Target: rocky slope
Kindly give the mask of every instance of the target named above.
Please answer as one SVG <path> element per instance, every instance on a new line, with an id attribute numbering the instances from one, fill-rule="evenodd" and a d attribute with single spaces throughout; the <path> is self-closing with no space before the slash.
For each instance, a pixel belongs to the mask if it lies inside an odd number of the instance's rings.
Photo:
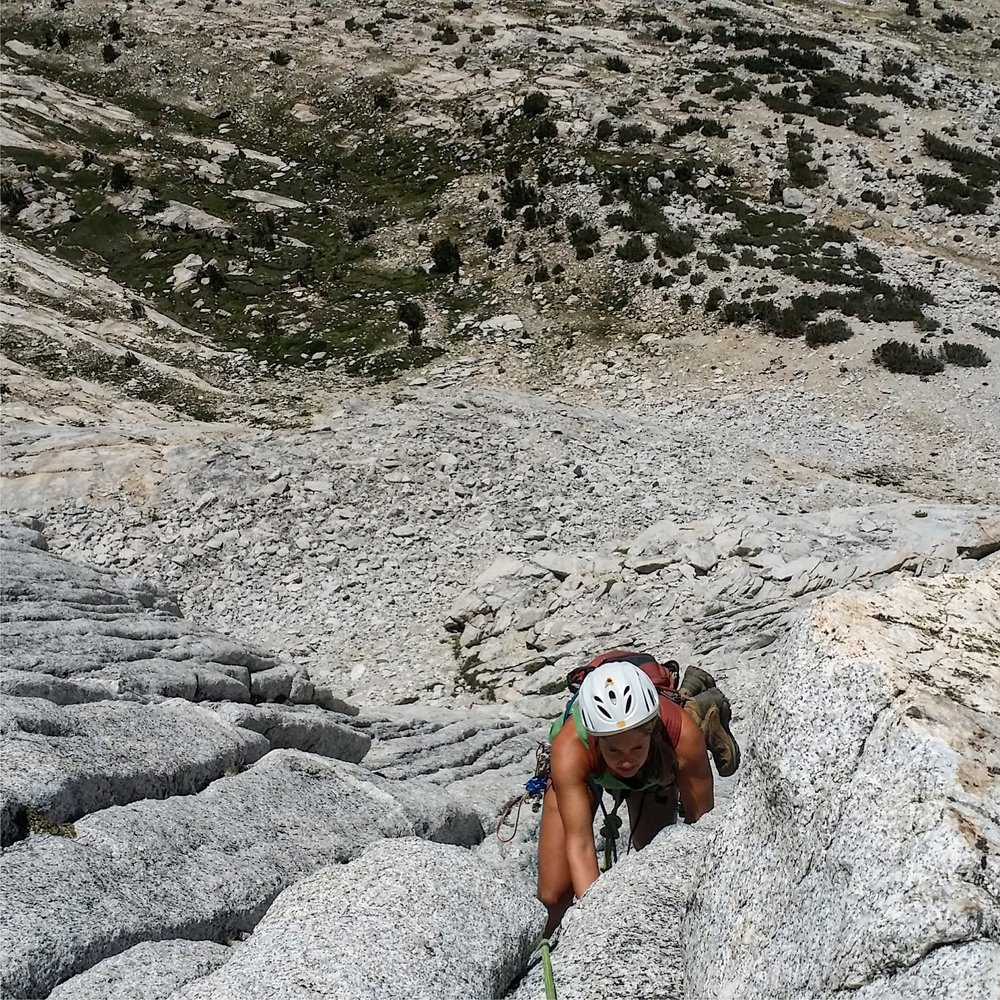
<path id="1" fill-rule="evenodd" d="M 457 926 L 476 942 L 476 989 L 541 996 L 537 966 L 517 984 L 540 919 L 531 894 L 538 817 L 526 809 L 508 845 L 491 836 L 498 813 L 524 782 L 569 668 L 600 647 L 632 643 L 712 670 L 732 695 L 747 766 L 720 787 L 716 813 L 624 860 L 569 917 L 555 957 L 560 994 L 767 997 L 974 997 L 996 962 L 995 617 L 1000 481 L 998 18 L 996 1 L 814 4 L 355 3 L 290 10 L 267 0 L 30 3 L 4 15 L 0 168 L 3 494 L 3 669 L 0 673 L 0 819 L 5 887 L 4 980 L 13 996 L 189 998 L 252 987 L 264 996 L 462 989 L 468 969 L 452 963 Z M 348 886 L 391 863 L 401 891 L 436 915 L 385 937 L 399 909 L 373 887 L 354 898 Z M 686 931 L 653 954 L 636 926 L 666 917 Z M 460 881 L 498 907 L 442 908 L 442 893 Z M 330 942 L 350 942 L 356 969 L 325 966 Z"/>
<path id="2" fill-rule="evenodd" d="M 109 605 L 122 584 L 44 553 L 38 533 L 8 527 L 3 544 L 8 563 L 36 555 L 5 588 L 5 638 L 30 620 L 41 656 L 15 650 L 4 676 L 2 797 L 7 845 L 0 860 L 8 905 L 2 917 L 5 996 L 194 998 L 235 994 L 302 998 L 318 989 L 361 996 L 500 995 L 522 974 L 513 997 L 542 996 L 539 968 L 525 965 L 545 915 L 531 897 L 537 817 L 524 809 L 512 841 L 503 846 L 491 836 L 497 815 L 527 775 L 544 725 L 497 704 L 489 712 L 411 707 L 378 713 L 269 701 L 262 688 L 232 688 L 238 700 L 216 701 L 211 684 L 173 698 L 155 687 L 118 686 L 113 664 L 67 680 L 56 646 L 101 656 L 100 622 L 133 633 L 132 662 L 156 664 L 162 648 L 148 626 L 163 619 L 153 602 Z M 989 996 L 982 969 L 1000 968 L 997 926 L 996 681 L 1000 591 L 996 537 L 967 552 L 970 571 L 875 588 L 864 578 L 775 624 L 775 639 L 738 664 L 726 683 L 739 697 L 744 766 L 735 782 L 723 783 L 716 812 L 695 827 L 667 830 L 648 850 L 623 859 L 567 917 L 554 958 L 561 997 L 626 996 L 653 982 L 658 996 L 829 997 L 849 992 L 880 998 Z M 182 664 L 210 676 L 220 639 L 173 619 L 189 643 Z M 307 671 L 281 661 L 267 669 L 300 675 L 299 698 L 312 689 Z M 649 925 L 679 928 L 650 950 Z M 734 661 L 713 649 L 701 661 L 716 669 Z M 404 928 L 395 894 L 417 904 Z M 473 940 L 477 966 L 455 958 Z M 76 639 L 65 636 L 68 609 L 75 610 Z M 301 968 L 275 957 L 303 953 Z"/>

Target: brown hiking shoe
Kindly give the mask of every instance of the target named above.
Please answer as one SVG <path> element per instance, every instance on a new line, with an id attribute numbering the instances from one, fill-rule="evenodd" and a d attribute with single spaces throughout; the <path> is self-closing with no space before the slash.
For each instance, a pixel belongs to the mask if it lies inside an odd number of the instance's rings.
<path id="1" fill-rule="evenodd" d="M 683 680 L 678 690 L 689 698 L 693 697 L 706 690 L 716 687 L 716 681 L 710 673 L 694 665 L 686 667 Z"/>
<path id="2" fill-rule="evenodd" d="M 716 686 L 703 691 L 686 701 L 683 708 L 698 725 L 705 737 L 707 746 L 713 758 L 718 774 L 723 777 L 731 776 L 739 766 L 740 758 L 740 749 L 730 730 L 731 708 L 728 699 Z"/>

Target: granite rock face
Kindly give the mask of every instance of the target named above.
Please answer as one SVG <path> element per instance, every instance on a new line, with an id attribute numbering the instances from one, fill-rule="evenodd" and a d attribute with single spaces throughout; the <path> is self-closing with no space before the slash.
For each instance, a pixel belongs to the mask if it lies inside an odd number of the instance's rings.
<path id="1" fill-rule="evenodd" d="M 771 658 L 773 677 L 754 713 L 746 765 L 728 812 L 708 850 L 695 897 L 683 923 L 687 980 L 699 997 L 808 999 L 842 994 L 915 1000 L 920 997 L 984 1000 L 993 996 L 1000 966 L 1000 798 L 996 792 L 1000 760 L 1000 566 L 974 574 L 904 582 L 882 593 L 847 592 L 820 602 Z"/>
<path id="2" fill-rule="evenodd" d="M 566 913 L 552 957 L 553 975 L 559 1000 L 591 1000 L 595 997 L 679 1000 L 685 996 L 684 959 L 680 933 L 686 907 L 696 887 L 698 870 L 717 826 L 718 817 L 710 813 L 695 825 L 668 828 L 641 852 L 629 854 L 599 879 L 583 898 Z M 513 1000 L 546 1000 L 541 962 L 535 962 L 511 996 Z"/>
<path id="3" fill-rule="evenodd" d="M 95 813 L 75 823 L 75 837 L 35 835 L 8 848 L 1 861 L 6 905 L 0 916 L 4 988 L 14 996 L 44 996 L 59 983 L 107 957 L 143 941 L 171 937 L 209 938 L 220 942 L 253 928 L 277 893 L 317 868 L 350 860 L 374 840 L 418 835 L 431 839 L 470 845 L 482 838 L 482 826 L 473 813 L 433 790 L 378 781 L 358 766 L 292 750 L 273 751 L 247 771 L 218 780 L 199 794 L 139 802 Z"/>
<path id="4" fill-rule="evenodd" d="M 466 850 L 409 839 L 376 843 L 348 865 L 323 869 L 281 893 L 249 939 L 220 970 L 176 993 L 171 1000 L 306 1000 L 318 996 L 351 998 L 355 1000 L 401 1000 L 436 997 L 446 1000 L 490 1000 L 502 996 L 527 959 L 544 927 L 545 912 L 529 885 L 484 863 Z"/>
<path id="5" fill-rule="evenodd" d="M 5 846 L 24 834 L 29 810 L 59 824 L 108 807 L 143 799 L 192 794 L 228 772 L 239 771 L 261 758 L 269 749 L 268 741 L 257 733 L 228 724 L 209 710 L 176 698 L 153 705 L 111 700 L 88 704 L 57 706 L 41 698 L 8 698 L 0 702 L 0 842 Z"/>
<path id="6" fill-rule="evenodd" d="M 538 816 L 525 808 L 516 837 L 505 846 L 484 834 L 532 770 L 534 750 L 563 696 L 534 695 L 535 718 L 522 715 L 523 700 L 465 709 L 417 706 L 358 710 L 338 700 L 300 667 L 254 652 L 178 619 L 157 589 L 75 567 L 48 553 L 37 532 L 10 529 L 3 546 L 29 561 L 5 581 L 6 627 L 13 625 L 14 655 L 0 681 L 0 743 L 5 849 L 0 860 L 6 906 L 0 913 L 3 989 L 13 997 L 122 998 L 306 997 L 310 988 L 338 996 L 501 996 L 541 1000 L 541 969 L 529 956 L 544 919 L 533 893 Z M 717 782 L 717 809 L 693 827 L 673 828 L 605 874 L 566 917 L 553 959 L 560 998 L 619 997 L 821 1000 L 849 993 L 867 1000 L 984 1000 L 1000 966 L 998 847 L 1000 565 L 988 551 L 974 573 L 946 574 L 955 547 L 963 517 L 943 511 L 915 523 L 938 536 L 936 554 L 857 551 L 849 564 L 852 589 L 808 603 L 773 597 L 720 618 L 729 649 L 701 650 L 709 669 L 730 666 L 745 764 L 733 781 Z M 678 555 L 710 581 L 713 559 L 743 560 L 773 587 L 799 579 L 835 584 L 817 556 L 770 551 L 762 525 L 699 541 L 684 528 L 662 524 L 625 555 L 633 595 L 664 587 L 652 565 Z M 551 556 L 532 566 L 507 560 L 477 582 L 487 597 L 507 596 L 489 611 L 501 636 L 524 626 L 537 637 L 557 634 L 523 599 L 524 587 L 576 591 L 575 582 L 612 571 L 593 556 Z M 181 669 L 195 675 L 243 655 L 237 697 L 165 697 L 162 639 L 148 623 L 173 625 Z M 131 637 L 127 653 L 149 661 L 151 682 L 122 685 L 122 649 L 108 644 L 107 622 Z M 759 626 L 754 609 L 774 635 L 740 662 L 732 650 Z M 87 670 L 72 672 L 68 620 Z M 549 666 L 562 670 L 566 643 L 557 643 Z M 831 511 L 825 524 L 831 535 L 847 514 Z M 673 612 L 649 603 L 649 622 Z M 287 704 L 291 685 L 308 704 Z M 45 655 L 30 653 L 32 627 Z M 282 702 L 259 700 L 265 688 Z"/>
<path id="7" fill-rule="evenodd" d="M 227 962 L 233 954 L 232 948 L 211 941 L 175 940 L 144 942 L 119 955 L 108 958 L 55 989 L 48 1000 L 169 1000 L 178 990 L 189 982 L 203 978 Z"/>

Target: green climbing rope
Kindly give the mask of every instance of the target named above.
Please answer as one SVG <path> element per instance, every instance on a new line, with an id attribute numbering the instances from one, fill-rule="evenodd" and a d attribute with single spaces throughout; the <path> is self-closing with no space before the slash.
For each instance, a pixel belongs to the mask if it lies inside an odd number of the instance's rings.
<path id="1" fill-rule="evenodd" d="M 557 1000 L 557 996 L 555 986 L 550 951 L 550 943 L 547 938 L 543 938 L 540 943 L 546 998 L 546 1000 Z"/>

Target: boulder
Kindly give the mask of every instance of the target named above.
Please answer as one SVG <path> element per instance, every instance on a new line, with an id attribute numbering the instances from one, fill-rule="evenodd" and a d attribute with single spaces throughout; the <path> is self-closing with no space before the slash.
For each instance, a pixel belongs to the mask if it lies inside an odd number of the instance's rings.
<path id="1" fill-rule="evenodd" d="M 445 1000 L 491 1000 L 504 994 L 542 933 L 546 913 L 528 884 L 493 868 L 467 850 L 405 839 L 377 842 L 350 864 L 324 869 L 290 887 L 277 898 L 252 935 L 223 968 L 177 992 L 171 1000 L 310 1000 L 318 996 L 373 1000 L 411 1000 L 415 997 L 433 997 Z"/>
<path id="2" fill-rule="evenodd" d="M 695 889 L 698 866 L 712 838 L 714 816 L 710 814 L 694 825 L 669 827 L 641 852 L 631 852 L 600 878 L 568 912 L 561 927 L 557 946 L 552 952 L 553 976 L 559 1000 L 592 1000 L 596 997 L 619 998 L 643 997 L 679 1000 L 685 996 L 683 956 L 679 932 L 688 900 Z M 535 962 L 511 996 L 511 1000 L 546 1000 L 541 962 Z"/>
<path id="3" fill-rule="evenodd" d="M 277 705 L 269 704 L 252 706 L 243 704 L 224 703 L 214 707 L 217 714 L 232 725 L 261 734 L 272 749 L 292 748 L 357 763 L 361 761 L 371 746 L 371 737 L 351 726 L 351 716 L 337 714 L 315 706 L 301 705 Z"/>
<path id="4" fill-rule="evenodd" d="M 1000 810 L 995 777 L 1000 769 L 1000 693 L 996 681 L 1000 650 L 1000 566 L 972 575 L 909 580 L 883 592 L 846 592 L 816 603 L 812 611 L 769 656 L 769 682 L 754 713 L 746 761 L 729 810 L 708 852 L 697 891 L 682 927 L 687 978 L 697 997 L 766 998 L 806 1000 L 850 992 L 851 996 L 988 1000 L 1000 961 L 995 929 L 1000 923 Z"/>
<path id="5" fill-rule="evenodd" d="M 110 701 L 61 707 L 41 699 L 5 699 L 0 706 L 0 843 L 5 846 L 26 832 L 30 809 L 49 822 L 63 823 L 116 804 L 197 792 L 228 771 L 240 770 L 260 759 L 270 747 L 263 737 L 225 722 L 211 711 L 178 699 L 155 705 Z"/>
<path id="6" fill-rule="evenodd" d="M 243 773 L 220 779 L 198 794 L 138 802 L 93 814 L 75 823 L 74 836 L 34 835 L 9 847 L 0 858 L 6 905 L 0 912 L 0 980 L 7 995 L 29 998 L 46 996 L 56 985 L 109 957 L 145 940 L 183 937 L 225 940 L 253 928 L 277 892 L 322 866 L 351 860 L 372 840 L 416 835 L 444 842 L 471 844 L 482 838 L 482 825 L 471 809 L 458 805 L 447 793 L 418 781 L 386 782 L 356 765 L 289 750 L 276 750 Z"/>
<path id="7" fill-rule="evenodd" d="M 50 995 L 49 1000 L 170 1000 L 178 989 L 192 981 L 201 979 L 226 963 L 234 953 L 232 948 L 209 941 L 170 940 L 144 942 L 120 954 L 104 960 L 58 987 Z"/>
<path id="8" fill-rule="evenodd" d="M 957 541 L 956 548 L 957 553 L 970 559 L 982 559 L 1000 550 L 1000 516 L 980 518 L 974 521 Z"/>

